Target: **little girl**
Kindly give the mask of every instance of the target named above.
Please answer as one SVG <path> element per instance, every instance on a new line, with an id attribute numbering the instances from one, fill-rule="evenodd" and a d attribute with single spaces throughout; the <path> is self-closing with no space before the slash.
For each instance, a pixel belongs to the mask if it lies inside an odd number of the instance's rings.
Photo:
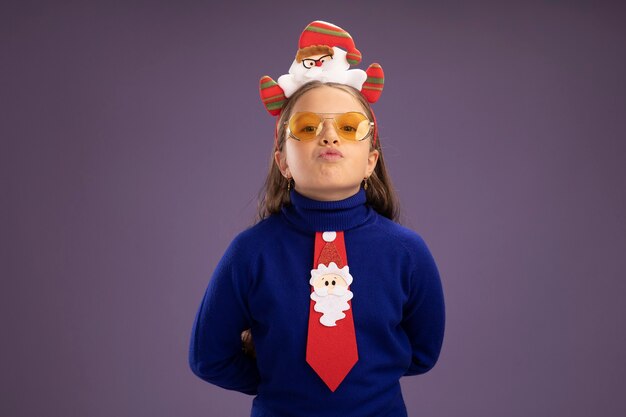
<path id="1" fill-rule="evenodd" d="M 190 366 L 197 377 L 221 387 L 253 395 L 252 417 L 316 416 L 394 417 L 407 416 L 399 382 L 401 376 L 423 374 L 434 366 L 441 350 L 445 319 L 442 287 L 435 262 L 421 236 L 395 222 L 398 212 L 393 189 L 385 167 L 377 127 L 367 94 L 349 82 L 317 76 L 279 97 L 283 102 L 279 108 L 273 156 L 260 207 L 260 221 L 235 237 L 214 271 L 194 322 L 189 355 Z M 324 66 L 324 61 L 336 59 L 358 50 L 345 43 L 342 28 L 318 20 L 306 27 L 295 62 L 303 62 L 311 68 Z M 314 53 L 308 54 L 302 40 L 308 30 L 323 28 L 325 39 L 313 39 Z M 327 31 L 341 31 L 340 46 L 335 38 L 340 37 Z"/>

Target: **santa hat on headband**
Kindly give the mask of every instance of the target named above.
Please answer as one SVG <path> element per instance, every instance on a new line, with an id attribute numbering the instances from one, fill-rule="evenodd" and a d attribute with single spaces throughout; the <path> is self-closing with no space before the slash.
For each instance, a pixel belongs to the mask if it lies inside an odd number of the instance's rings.
<path id="1" fill-rule="evenodd" d="M 335 47 L 343 49 L 347 54 L 347 62 L 351 65 L 358 65 L 362 58 L 361 52 L 357 49 L 353 40 L 349 33 L 337 26 L 327 22 L 319 21 L 314 21 L 305 28 L 300 37 L 298 45 L 299 49 L 295 60 L 302 56 L 306 56 L 307 51 L 313 50 L 318 46 L 322 45 L 330 48 Z"/>
<path id="2" fill-rule="evenodd" d="M 267 75 L 261 78 L 259 89 L 262 101 L 267 111 L 274 116 L 279 115 L 286 101 L 298 88 L 307 83 L 315 80 L 345 84 L 356 88 L 371 103 L 377 102 L 382 92 L 384 84 L 384 73 L 381 66 L 376 63 L 371 64 L 366 71 L 358 69 L 349 69 L 351 65 L 358 65 L 362 58 L 361 53 L 356 47 L 353 39 L 347 31 L 333 24 L 322 21 L 315 21 L 308 24 L 300 36 L 297 53 L 288 73 L 279 77 L 277 82 Z"/>

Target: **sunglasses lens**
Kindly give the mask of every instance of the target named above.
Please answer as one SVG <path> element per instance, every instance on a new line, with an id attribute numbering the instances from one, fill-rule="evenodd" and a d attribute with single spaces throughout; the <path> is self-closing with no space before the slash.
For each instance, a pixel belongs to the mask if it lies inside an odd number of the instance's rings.
<path id="1" fill-rule="evenodd" d="M 364 114 L 356 112 L 349 112 L 337 116 L 335 120 L 338 134 L 344 139 L 348 140 L 357 141 L 364 139 L 370 131 L 370 122 Z"/>
<path id="2" fill-rule="evenodd" d="M 292 134 L 299 140 L 306 141 L 314 139 L 318 134 L 322 127 L 321 119 L 317 114 L 308 112 L 300 112 L 294 114 L 290 119 L 289 124 L 289 128 Z"/>

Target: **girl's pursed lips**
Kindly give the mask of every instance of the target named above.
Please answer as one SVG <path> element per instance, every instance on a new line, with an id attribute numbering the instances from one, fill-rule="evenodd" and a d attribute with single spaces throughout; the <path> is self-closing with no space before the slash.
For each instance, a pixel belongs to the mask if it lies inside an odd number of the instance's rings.
<path id="1" fill-rule="evenodd" d="M 319 158 L 325 161 L 337 161 L 341 159 L 343 159 L 343 155 L 339 150 L 332 148 L 328 148 L 323 150 L 319 153 L 318 159 Z"/>
<path id="2" fill-rule="evenodd" d="M 334 156 L 343 157 L 343 154 L 338 150 L 333 148 L 331 149 L 325 149 L 321 151 L 319 155 L 320 157 L 324 157 L 334 155 Z"/>

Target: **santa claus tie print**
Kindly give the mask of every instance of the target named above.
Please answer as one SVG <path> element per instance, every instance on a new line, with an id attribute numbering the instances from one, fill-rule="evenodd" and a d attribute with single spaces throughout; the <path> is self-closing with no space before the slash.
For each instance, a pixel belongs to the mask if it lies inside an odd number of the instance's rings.
<path id="1" fill-rule="evenodd" d="M 346 317 L 343 311 L 347 311 L 351 306 L 347 303 L 352 299 L 353 293 L 347 288 L 352 282 L 352 277 L 349 272 L 349 268 L 347 265 L 340 269 L 333 261 L 327 266 L 323 264 L 319 264 L 318 268 L 312 270 L 311 274 L 310 285 L 314 286 L 310 297 L 315 303 L 314 310 L 322 314 L 319 321 L 325 326 L 331 327 L 336 326 L 336 322 Z"/>

